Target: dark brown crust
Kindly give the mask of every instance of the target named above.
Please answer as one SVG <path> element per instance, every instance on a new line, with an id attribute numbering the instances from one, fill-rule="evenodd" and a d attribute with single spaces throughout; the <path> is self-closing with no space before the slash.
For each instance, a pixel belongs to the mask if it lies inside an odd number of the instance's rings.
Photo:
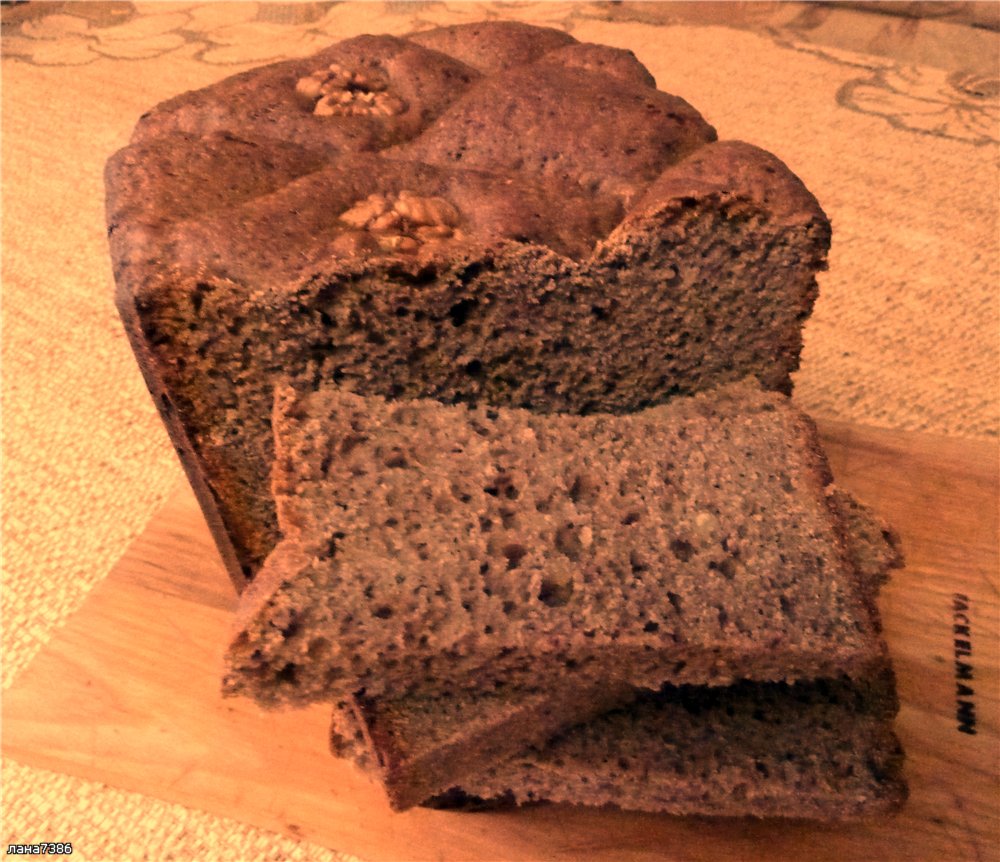
<path id="1" fill-rule="evenodd" d="M 751 144 L 734 139 L 706 144 L 681 161 L 665 169 L 655 181 L 650 184 L 625 221 L 649 215 L 669 202 L 690 198 L 700 199 L 720 196 L 746 200 L 770 213 L 772 218 L 791 224 L 814 222 L 828 225 L 828 220 L 818 202 L 801 181 L 777 156 Z"/>
<path id="2" fill-rule="evenodd" d="M 486 74 L 492 74 L 510 68 L 532 63 L 551 51 L 575 42 L 572 36 L 562 31 L 514 22 L 482 22 L 470 24 L 445 26 L 412 34 L 407 37 L 409 41 L 453 57 Z"/>
<path id="3" fill-rule="evenodd" d="M 364 35 L 341 41 L 311 56 L 267 65 L 238 74 L 201 90 L 184 93 L 155 107 L 141 117 L 132 136 L 133 144 L 176 131 L 202 137 L 223 131 L 249 138 L 299 144 L 334 158 L 341 152 L 380 149 L 410 138 L 440 113 L 456 94 L 480 77 L 479 73 L 452 57 L 426 49 L 414 43 L 388 35 Z M 365 69 L 378 65 L 387 69 L 403 85 L 402 95 L 413 109 L 384 119 L 362 116 L 344 118 L 344 122 L 319 124 L 297 106 L 293 90 L 297 80 L 334 62 Z"/>
<path id="4" fill-rule="evenodd" d="M 229 533 L 221 515 L 218 502 L 208 483 L 199 458 L 190 441 L 185 427 L 172 403 L 168 389 L 164 384 L 155 359 L 149 351 L 147 341 L 142 331 L 140 318 L 135 307 L 135 296 L 127 280 L 120 279 L 115 294 L 115 303 L 145 382 L 165 426 L 203 513 L 224 565 L 237 592 L 242 593 L 248 583 Z"/>

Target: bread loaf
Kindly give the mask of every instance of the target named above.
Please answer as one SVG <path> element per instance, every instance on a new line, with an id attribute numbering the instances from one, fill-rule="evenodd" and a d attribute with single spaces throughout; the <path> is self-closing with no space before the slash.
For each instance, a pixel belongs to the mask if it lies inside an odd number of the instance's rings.
<path id="1" fill-rule="evenodd" d="M 304 391 L 332 381 L 362 394 L 517 407 L 540 413 L 625 413 L 753 374 L 769 389 L 788 391 L 829 243 L 829 223 L 813 197 L 778 158 L 746 143 L 716 141 L 716 131 L 684 100 L 656 90 L 649 72 L 628 52 L 578 42 L 558 31 L 499 22 L 425 32 L 408 39 L 370 35 L 338 43 L 313 56 L 255 69 L 157 106 L 140 120 L 131 143 L 108 162 L 107 217 L 119 308 L 140 364 L 237 587 L 253 576 L 280 538 L 268 476 L 273 455 L 270 416 L 273 386 L 280 376 Z"/>

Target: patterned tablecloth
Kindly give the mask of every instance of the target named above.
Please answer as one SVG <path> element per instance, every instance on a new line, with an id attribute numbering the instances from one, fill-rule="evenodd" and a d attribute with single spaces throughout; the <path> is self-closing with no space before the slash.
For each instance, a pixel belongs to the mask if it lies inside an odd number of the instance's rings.
<path id="1" fill-rule="evenodd" d="M 776 152 L 806 182 L 833 220 L 833 245 L 816 310 L 808 325 L 795 397 L 808 411 L 864 423 L 960 436 L 996 436 L 1000 414 L 1000 249 L 998 245 L 1000 90 L 996 4 L 893 3 L 881 9 L 791 4 L 303 3 L 56 3 L 21 4 L 3 7 L 3 682 L 5 689 L 113 564 L 183 476 L 146 391 L 116 315 L 104 227 L 102 166 L 144 110 L 163 99 L 268 61 L 309 54 L 336 40 L 367 32 L 405 33 L 442 24 L 504 18 L 564 28 L 577 38 L 633 49 L 663 89 L 688 98 L 725 137 L 747 140 Z M 76 859 L 335 859 L 342 854 L 157 800 L 5 761 L 2 843 L 73 840 Z"/>

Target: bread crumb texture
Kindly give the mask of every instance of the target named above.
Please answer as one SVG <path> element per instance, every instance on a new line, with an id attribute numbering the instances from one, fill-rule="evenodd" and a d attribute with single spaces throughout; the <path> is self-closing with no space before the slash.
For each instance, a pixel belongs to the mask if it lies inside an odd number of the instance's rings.
<path id="1" fill-rule="evenodd" d="M 230 651 L 229 690 L 251 694 L 266 703 L 327 699 L 330 692 L 487 689 L 496 685 L 538 685 L 570 672 L 657 687 L 662 681 L 726 684 L 738 678 L 783 679 L 863 670 L 879 653 L 875 621 L 844 545 L 843 531 L 825 492 L 830 478 L 809 422 L 788 400 L 750 381 L 629 415 L 541 416 L 522 409 L 448 406 L 429 400 L 395 403 L 330 387 L 301 397 L 288 388 L 277 397 L 274 491 L 284 539 L 245 599 L 240 631 Z"/>

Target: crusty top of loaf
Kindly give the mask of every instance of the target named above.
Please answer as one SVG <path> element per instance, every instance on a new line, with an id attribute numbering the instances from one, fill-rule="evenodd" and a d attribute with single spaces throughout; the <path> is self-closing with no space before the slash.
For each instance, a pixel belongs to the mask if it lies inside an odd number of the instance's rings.
<path id="1" fill-rule="evenodd" d="M 576 41 L 563 32 L 513 23 L 492 22 L 431 30 L 408 38 L 364 36 L 346 40 L 309 57 L 258 68 L 164 102 L 141 118 L 130 145 L 110 159 L 107 172 L 109 231 L 120 291 L 132 295 L 183 274 L 211 273 L 262 286 L 306 280 L 318 271 L 363 272 L 389 265 L 418 270 L 432 260 L 504 245 L 539 247 L 578 261 L 597 255 L 610 235 L 655 230 L 647 217 L 672 202 L 702 195 L 744 201 L 783 222 L 826 221 L 815 199 L 778 159 L 740 141 L 715 144 L 716 132 L 685 100 L 656 90 L 652 77 L 630 52 Z M 347 100 L 329 116 L 305 90 L 324 77 L 333 98 Z"/>

